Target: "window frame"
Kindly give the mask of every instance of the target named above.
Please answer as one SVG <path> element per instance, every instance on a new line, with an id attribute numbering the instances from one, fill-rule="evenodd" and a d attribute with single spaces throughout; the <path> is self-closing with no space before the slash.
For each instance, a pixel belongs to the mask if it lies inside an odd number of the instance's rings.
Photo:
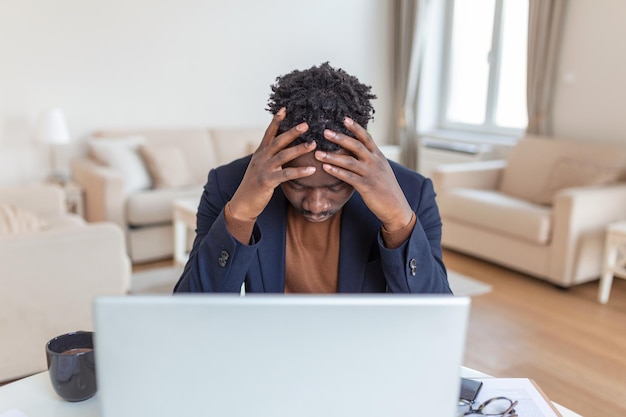
<path id="1" fill-rule="evenodd" d="M 502 52 L 502 40 L 503 0 L 495 0 L 494 14 L 491 49 L 488 59 L 490 62 L 487 89 L 487 95 L 485 109 L 485 120 L 482 125 L 458 122 L 449 120 L 446 115 L 450 99 L 451 55 L 451 48 L 454 12 L 454 3 L 461 0 L 446 0 L 444 10 L 444 20 L 442 40 L 443 44 L 443 52 L 441 58 L 442 77 L 440 87 L 440 97 L 437 115 L 437 125 L 439 130 L 448 131 L 456 131 L 508 136 L 518 136 L 524 133 L 525 128 L 515 128 L 499 126 L 495 124 L 500 73 L 500 59 Z"/>

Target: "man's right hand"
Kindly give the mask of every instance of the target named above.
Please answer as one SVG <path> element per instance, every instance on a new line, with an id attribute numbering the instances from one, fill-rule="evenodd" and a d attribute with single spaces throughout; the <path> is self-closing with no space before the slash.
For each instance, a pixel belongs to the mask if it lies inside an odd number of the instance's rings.
<path id="1" fill-rule="evenodd" d="M 315 149 L 316 142 L 304 143 L 288 147 L 296 138 L 308 130 L 308 124 L 302 123 L 281 134 L 276 136 L 281 121 L 285 118 L 286 108 L 281 108 L 274 116 L 263 137 L 261 143 L 254 153 L 241 183 L 229 203 L 230 214 L 235 220 L 248 221 L 256 219 L 266 207 L 273 195 L 275 188 L 284 182 L 309 176 L 315 173 L 316 168 L 312 166 L 300 167 L 282 167 L 287 163 Z"/>

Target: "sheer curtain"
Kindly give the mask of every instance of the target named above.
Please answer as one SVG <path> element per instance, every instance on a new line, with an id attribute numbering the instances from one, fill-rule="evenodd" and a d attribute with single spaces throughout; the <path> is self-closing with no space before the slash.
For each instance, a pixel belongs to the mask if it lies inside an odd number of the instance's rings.
<path id="1" fill-rule="evenodd" d="M 425 35 L 425 16 L 430 0 L 395 0 L 393 14 L 394 45 L 393 52 L 393 84 L 392 137 L 395 143 L 400 145 L 403 164 L 412 169 L 417 169 L 417 155 L 418 151 L 416 117 L 420 75 L 423 51 L 423 39 Z"/>
<path id="2" fill-rule="evenodd" d="M 525 133 L 534 134 L 543 134 L 548 135 L 552 134 L 552 100 L 556 75 L 560 37 L 566 0 L 529 0 L 528 45 L 527 84 L 527 93 L 528 125 Z"/>

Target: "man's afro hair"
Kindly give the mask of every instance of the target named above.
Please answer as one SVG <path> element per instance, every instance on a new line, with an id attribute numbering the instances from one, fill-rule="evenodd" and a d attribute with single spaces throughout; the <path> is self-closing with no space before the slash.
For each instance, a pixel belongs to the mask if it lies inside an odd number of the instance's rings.
<path id="1" fill-rule="evenodd" d="M 324 129 L 328 129 L 353 136 L 345 127 L 343 123 L 344 117 L 349 117 L 365 128 L 373 117 L 374 109 L 369 101 L 377 97 L 371 93 L 371 87 L 363 84 L 355 77 L 348 74 L 341 69 L 335 69 L 326 62 L 318 67 L 314 66 L 306 70 L 297 70 L 282 76 L 277 77 L 275 84 L 271 86 L 272 92 L 269 98 L 267 110 L 273 114 L 277 113 L 282 107 L 286 107 L 286 116 L 280 125 L 278 134 L 283 133 L 298 124 L 305 122 L 309 125 L 308 131 L 298 137 L 293 144 L 316 141 L 317 149 L 333 152 L 339 150 L 339 146 L 322 137 Z"/>

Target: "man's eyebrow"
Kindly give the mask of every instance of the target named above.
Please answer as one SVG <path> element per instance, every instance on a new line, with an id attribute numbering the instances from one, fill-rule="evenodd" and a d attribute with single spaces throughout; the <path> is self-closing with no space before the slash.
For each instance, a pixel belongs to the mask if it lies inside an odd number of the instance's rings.
<path id="1" fill-rule="evenodd" d="M 331 188 L 339 186 L 345 183 L 345 182 L 340 180 L 335 183 L 319 186 L 322 187 L 327 188 Z M 311 188 L 295 179 L 288 181 L 295 184 L 300 187 Z"/>

